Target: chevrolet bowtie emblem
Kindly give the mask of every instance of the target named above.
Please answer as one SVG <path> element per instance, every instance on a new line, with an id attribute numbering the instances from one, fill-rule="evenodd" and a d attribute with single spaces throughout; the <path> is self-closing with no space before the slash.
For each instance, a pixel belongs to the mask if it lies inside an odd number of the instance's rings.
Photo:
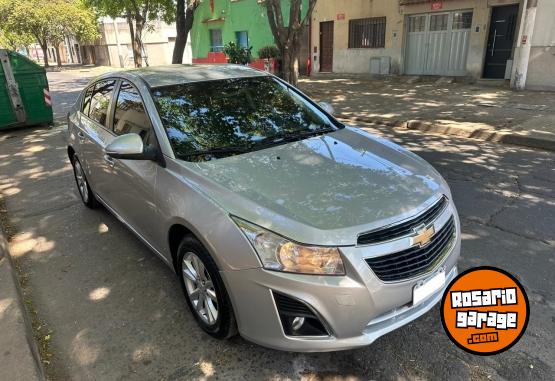
<path id="1" fill-rule="evenodd" d="M 431 240 L 431 239 L 435 233 L 435 230 L 433 226 L 434 225 L 427 227 L 416 228 L 415 231 L 415 236 L 411 237 L 411 246 L 420 245 L 418 246 L 423 247 L 427 245 Z"/>

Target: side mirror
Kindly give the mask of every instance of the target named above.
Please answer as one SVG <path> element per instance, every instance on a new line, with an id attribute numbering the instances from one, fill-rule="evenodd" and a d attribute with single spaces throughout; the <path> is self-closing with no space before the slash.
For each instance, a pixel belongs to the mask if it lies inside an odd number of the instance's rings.
<path id="1" fill-rule="evenodd" d="M 141 137 L 135 133 L 130 133 L 116 137 L 105 149 L 105 153 L 112 158 L 132 160 L 154 160 L 156 157 L 156 150 L 154 149 L 145 148 Z"/>
<path id="2" fill-rule="evenodd" d="M 324 111 L 331 115 L 333 115 L 335 111 L 332 105 L 326 102 L 320 102 L 319 105 Z"/>

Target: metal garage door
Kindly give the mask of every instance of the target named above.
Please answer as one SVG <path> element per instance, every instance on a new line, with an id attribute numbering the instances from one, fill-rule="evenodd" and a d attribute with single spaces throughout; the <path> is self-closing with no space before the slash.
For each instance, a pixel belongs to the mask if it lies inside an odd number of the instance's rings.
<path id="1" fill-rule="evenodd" d="M 466 63 L 468 51 L 473 11 L 456 11 L 452 12 L 425 14 L 409 16 L 407 22 L 407 38 L 405 54 L 405 73 L 412 75 L 436 75 L 461 76 L 466 74 Z"/>

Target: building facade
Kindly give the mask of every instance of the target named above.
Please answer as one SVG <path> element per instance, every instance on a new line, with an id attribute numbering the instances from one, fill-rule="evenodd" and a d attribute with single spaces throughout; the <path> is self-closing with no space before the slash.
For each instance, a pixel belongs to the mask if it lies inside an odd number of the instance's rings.
<path id="1" fill-rule="evenodd" d="M 505 79 L 515 81 L 515 68 L 512 63 L 518 58 L 523 46 L 529 43 L 531 50 L 527 71 L 526 87 L 532 89 L 555 89 L 555 27 L 553 21 L 555 14 L 555 0 L 537 0 L 536 18 L 532 36 L 522 35 L 527 0 L 335 0 L 337 1 L 318 1 L 312 17 L 312 65 L 315 72 L 422 75 L 457 76 L 479 79 Z"/>
<path id="2" fill-rule="evenodd" d="M 250 66 L 262 69 L 264 68 L 264 62 L 258 58 L 258 51 L 261 47 L 275 45 L 274 39 L 268 21 L 266 8 L 261 0 L 208 0 L 201 3 L 195 13 L 194 24 L 191 33 L 193 63 L 227 63 L 223 49 L 224 45 L 230 42 L 234 42 L 243 47 L 252 47 L 253 61 Z M 307 27 L 302 43 L 300 69 L 301 73 L 306 74 L 308 69 L 309 51 L 309 32 Z M 284 23 L 288 24 L 289 9 L 288 2 L 283 2 Z M 303 0 L 302 9 L 306 12 L 308 1 Z"/>
<path id="3" fill-rule="evenodd" d="M 84 63 L 118 67 L 133 67 L 134 65 L 131 37 L 127 20 L 122 18 L 113 19 L 105 17 L 100 20 L 99 25 L 100 39 L 94 44 L 83 46 L 82 53 Z M 175 23 L 171 24 L 167 24 L 161 20 L 149 22 L 150 26 L 143 31 L 143 64 L 152 66 L 159 65 L 171 64 L 174 45 L 176 37 L 176 28 Z M 191 42 L 189 37 L 185 51 L 183 63 L 191 63 Z"/>
<path id="4" fill-rule="evenodd" d="M 74 36 L 66 36 L 63 42 L 59 46 L 60 60 L 62 64 L 82 64 L 81 50 L 81 46 Z M 39 44 L 35 43 L 28 47 L 28 51 L 22 52 L 30 58 L 39 63 L 44 64 L 44 54 Z M 55 46 L 49 43 L 46 52 L 50 66 L 58 64 L 58 58 L 56 52 Z"/>

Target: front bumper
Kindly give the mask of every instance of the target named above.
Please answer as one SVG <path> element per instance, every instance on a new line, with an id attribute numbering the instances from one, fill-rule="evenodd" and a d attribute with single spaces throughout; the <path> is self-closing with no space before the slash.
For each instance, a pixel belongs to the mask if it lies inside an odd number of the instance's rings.
<path id="1" fill-rule="evenodd" d="M 222 272 L 222 276 L 228 288 L 237 319 L 239 331 L 244 338 L 261 345 L 275 349 L 300 352 L 311 352 L 344 350 L 369 345 L 381 336 L 410 322 L 427 312 L 440 301 L 447 286 L 457 274 L 457 261 L 460 254 L 460 224 L 454 207 L 452 211 L 456 221 L 456 238 L 449 252 L 433 272 L 406 281 L 386 283 L 379 280 L 364 260 L 361 250 L 368 250 L 359 247 L 342 248 L 347 270 L 347 276 L 325 276 L 305 275 L 268 271 L 260 268 L 244 270 Z M 290 296 L 305 303 L 315 312 L 329 332 L 329 336 L 306 337 L 288 336 L 284 332 L 273 295 L 273 291 Z M 445 269 L 446 281 L 442 289 L 433 294 L 417 305 L 412 305 L 412 291 L 416 284 L 432 276 L 440 268 Z"/>

